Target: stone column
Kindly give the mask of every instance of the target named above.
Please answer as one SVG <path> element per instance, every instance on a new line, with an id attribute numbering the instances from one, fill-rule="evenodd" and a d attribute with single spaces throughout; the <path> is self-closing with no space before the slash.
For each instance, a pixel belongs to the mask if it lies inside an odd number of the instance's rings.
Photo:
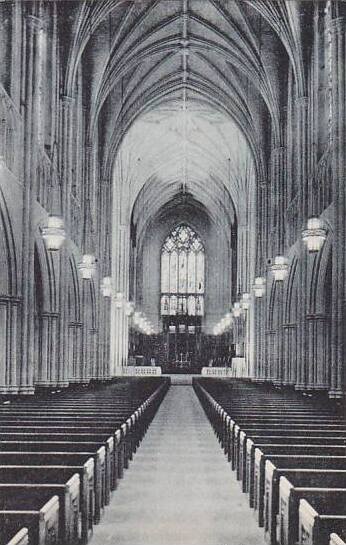
<path id="1" fill-rule="evenodd" d="M 293 386 L 295 383 L 296 372 L 297 358 L 297 328 L 295 324 L 283 324 L 283 351 L 285 355 L 285 364 L 283 370 L 282 384 L 285 386 Z"/>
<path id="2" fill-rule="evenodd" d="M 274 219 L 272 234 L 274 238 L 273 243 L 274 257 L 280 255 L 284 255 L 284 224 L 286 204 L 285 193 L 286 168 L 287 164 L 287 150 L 285 146 L 280 146 L 273 149 L 272 154 L 272 168 L 271 172 L 272 186 L 272 200 L 271 213 Z M 272 379 L 273 383 L 280 385 L 283 380 L 284 355 L 283 350 L 283 328 L 284 298 L 283 281 L 278 281 L 275 287 L 275 306 L 274 310 L 275 322 L 275 334 L 272 375 Z"/>
<path id="3" fill-rule="evenodd" d="M 79 383 L 81 379 L 82 353 L 82 330 L 83 324 L 79 322 L 72 322 L 68 326 L 69 343 L 68 341 L 69 352 L 67 355 L 68 360 L 69 376 L 69 383 L 72 384 Z"/>
<path id="4" fill-rule="evenodd" d="M 88 384 L 90 380 L 91 376 L 91 371 L 90 366 L 91 362 L 90 358 L 91 354 L 90 338 L 90 334 L 92 319 L 91 313 L 93 312 L 91 307 L 92 303 L 90 295 L 90 280 L 83 279 L 82 282 L 82 303 L 81 301 L 83 319 L 82 334 L 82 353 L 80 373 L 80 382 L 83 384 Z"/>
<path id="5" fill-rule="evenodd" d="M 57 327 L 59 315 L 57 313 L 47 312 L 38 316 L 38 320 L 40 321 L 40 337 L 37 357 L 38 359 L 38 364 L 37 375 L 35 381 L 35 386 L 44 387 L 53 387 L 57 386 L 58 379 L 56 367 L 56 355 L 57 333 Z"/>
<path id="6" fill-rule="evenodd" d="M 34 299 L 35 295 L 34 276 L 34 251 L 35 229 L 33 213 L 36 197 L 36 169 L 38 150 L 38 142 L 37 137 L 40 133 L 40 95 L 41 91 L 40 84 L 42 76 L 40 72 L 42 65 L 42 52 L 39 35 L 43 28 L 42 20 L 33 16 L 26 17 L 25 38 L 25 46 L 24 51 L 26 63 L 25 82 L 25 108 L 23 108 L 23 117 L 25 130 L 24 135 L 23 193 L 22 242 L 22 302 L 21 337 L 21 348 L 20 379 L 19 394 L 34 394 L 34 370 L 35 366 L 34 335 Z"/>
<path id="7" fill-rule="evenodd" d="M 330 27 L 331 41 L 332 76 L 332 154 L 334 222 L 333 267 L 332 306 L 333 310 L 332 317 L 332 334 L 331 379 L 329 395 L 332 399 L 344 397 L 346 384 L 345 357 L 346 314 L 345 310 L 346 276 L 345 272 L 346 264 L 346 224 L 345 220 L 346 214 L 346 201 L 345 179 L 346 165 L 345 156 L 346 152 L 345 129 L 346 74 L 345 59 L 346 51 L 345 18 L 339 18 L 331 21 Z"/>
<path id="8" fill-rule="evenodd" d="M 311 363 L 308 367 L 307 388 L 309 390 L 326 390 L 328 387 L 324 366 L 325 357 L 324 334 L 324 315 L 312 314 L 307 316 L 308 351 L 308 356 Z"/>
<path id="9" fill-rule="evenodd" d="M 263 180 L 259 182 L 257 191 L 258 199 L 258 210 L 257 217 L 258 227 L 257 227 L 260 239 L 260 242 L 258 246 L 257 265 L 258 276 L 262 276 L 266 278 L 268 251 L 268 234 L 270 218 L 268 212 L 268 185 L 267 181 Z M 260 298 L 254 298 L 255 316 L 256 340 L 256 376 L 255 380 L 258 382 L 264 382 L 266 378 L 266 364 L 267 360 L 266 353 L 266 341 L 267 317 L 266 308 L 267 286 L 265 286 L 265 294 Z"/>
<path id="10" fill-rule="evenodd" d="M 296 390 L 305 390 L 307 379 L 309 362 L 307 355 L 307 328 L 306 324 L 307 306 L 307 262 L 306 249 L 298 230 L 299 257 L 298 268 L 298 289 L 299 297 L 298 326 L 298 344 L 297 365 Z M 298 225 L 301 230 L 306 223 L 308 214 L 308 112 L 309 101 L 307 97 L 300 97 L 297 101 L 297 105 L 298 125 L 297 129 L 298 147 L 298 158 L 297 156 L 298 170 L 299 204 L 299 218 Z"/>
<path id="11" fill-rule="evenodd" d="M 70 197 L 71 175 L 71 151 L 73 106 L 74 102 L 72 97 L 65 96 L 61 96 L 59 116 L 59 140 L 60 144 L 59 169 L 63 182 L 60 191 L 60 196 L 61 200 L 60 204 L 67 231 L 69 232 L 71 228 L 70 215 Z M 63 246 L 59 253 L 59 312 L 58 335 L 60 341 L 57 348 L 57 383 L 59 387 L 67 387 L 70 381 L 69 372 L 67 362 L 69 358 L 68 353 L 69 339 L 67 298 L 68 288 L 67 284 L 68 274 L 68 252 L 66 246 Z"/>
<path id="12" fill-rule="evenodd" d="M 0 394 L 7 394 L 12 393 L 14 394 L 18 392 L 17 379 L 17 348 L 18 312 L 21 303 L 20 299 L 14 297 L 0 296 L 0 322 L 2 326 L 0 330 Z"/>
<path id="13" fill-rule="evenodd" d="M 128 326 L 124 306 L 118 307 L 114 296 L 112 300 L 111 317 L 111 349 L 112 371 L 113 373 L 117 372 L 123 366 L 127 366 L 128 348 Z M 117 225 L 117 238 L 113 247 L 113 261 L 112 274 L 115 286 L 115 293 L 121 293 L 126 298 L 128 291 L 128 262 L 129 240 L 129 230 L 128 225 Z"/>

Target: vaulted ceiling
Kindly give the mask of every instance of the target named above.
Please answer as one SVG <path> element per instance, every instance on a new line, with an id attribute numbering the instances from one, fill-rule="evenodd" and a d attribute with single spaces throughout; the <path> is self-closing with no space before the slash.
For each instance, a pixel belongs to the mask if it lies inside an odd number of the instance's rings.
<path id="1" fill-rule="evenodd" d="M 283 74 L 287 74 L 283 67 L 291 63 L 297 84 L 298 93 L 304 94 L 304 76 L 301 43 L 301 27 L 304 23 L 304 8 L 298 13 L 299 3 L 280 0 L 105 0 L 101 2 L 88 1 L 71 4 L 71 34 L 73 45 L 67 57 L 66 95 L 72 95 L 80 60 L 83 66 L 84 87 L 87 91 L 90 110 L 88 138 L 92 141 L 97 133 L 103 178 L 108 179 L 114 172 L 114 181 L 118 196 L 125 204 L 123 221 L 129 218 L 136 203 L 135 212 L 139 217 L 144 208 L 148 217 L 156 214 L 181 192 L 190 191 L 197 203 L 206 208 L 215 222 L 223 214 L 231 222 L 244 208 L 254 178 L 266 178 L 266 158 L 271 147 L 281 143 L 280 123 L 287 92 Z"/>

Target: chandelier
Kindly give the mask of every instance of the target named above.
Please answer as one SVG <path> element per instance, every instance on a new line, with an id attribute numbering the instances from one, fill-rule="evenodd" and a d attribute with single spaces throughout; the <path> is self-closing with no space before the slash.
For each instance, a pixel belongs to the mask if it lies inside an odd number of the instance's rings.
<path id="1" fill-rule="evenodd" d="M 326 239 L 327 234 L 322 222 L 320 218 L 314 217 L 308 220 L 307 224 L 307 228 L 302 231 L 302 238 L 307 246 L 309 252 L 318 252 L 322 247 Z"/>
<path id="2" fill-rule="evenodd" d="M 270 269 L 274 277 L 275 282 L 276 281 L 283 281 L 286 277 L 288 273 L 288 262 L 286 257 L 284 256 L 276 256 L 274 260 L 274 262 L 270 267 Z"/>
<path id="3" fill-rule="evenodd" d="M 79 264 L 78 267 L 81 273 L 83 279 L 90 280 L 94 275 L 96 271 L 96 260 L 94 255 L 89 254 L 85 254 L 84 256 L 83 254 L 82 260 Z"/>
<path id="4" fill-rule="evenodd" d="M 253 288 L 255 296 L 255 297 L 259 298 L 263 297 L 263 296 L 265 292 L 265 287 L 266 281 L 264 277 L 256 277 L 254 281 Z"/>
<path id="5" fill-rule="evenodd" d="M 66 234 L 64 226 L 64 221 L 62 217 L 52 215 L 48 217 L 48 221 L 47 226 L 42 229 L 42 237 L 44 241 L 47 251 L 59 251 L 66 237 Z"/>

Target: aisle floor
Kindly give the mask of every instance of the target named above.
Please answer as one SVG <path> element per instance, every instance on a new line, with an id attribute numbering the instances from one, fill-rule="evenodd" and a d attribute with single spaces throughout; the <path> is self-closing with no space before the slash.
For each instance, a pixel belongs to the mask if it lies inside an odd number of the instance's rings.
<path id="1" fill-rule="evenodd" d="M 263 530 L 258 528 L 247 502 L 247 497 L 241 493 L 239 484 L 230 468 L 192 387 L 183 385 L 171 387 L 132 462 L 106 510 L 101 522 L 95 529 L 89 545 L 264 545 Z"/>

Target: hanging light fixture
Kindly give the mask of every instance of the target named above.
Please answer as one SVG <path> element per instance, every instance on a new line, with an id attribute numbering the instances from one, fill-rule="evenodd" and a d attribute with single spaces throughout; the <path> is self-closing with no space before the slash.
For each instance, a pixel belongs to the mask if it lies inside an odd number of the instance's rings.
<path id="1" fill-rule="evenodd" d="M 82 260 L 79 264 L 78 267 L 81 273 L 83 279 L 89 280 L 92 278 L 96 271 L 96 261 L 94 256 L 90 254 L 84 254 Z"/>
<path id="2" fill-rule="evenodd" d="M 266 281 L 264 277 L 256 277 L 254 281 L 253 288 L 255 296 L 255 297 L 259 298 L 263 297 L 263 296 L 265 292 L 265 287 Z"/>
<path id="3" fill-rule="evenodd" d="M 242 297 L 241 304 L 241 308 L 244 310 L 248 310 L 250 306 L 251 298 L 250 294 L 248 293 L 244 293 Z"/>
<path id="4" fill-rule="evenodd" d="M 302 231 L 302 238 L 307 246 L 309 252 L 318 252 L 322 247 L 326 239 L 327 234 L 322 222 L 320 218 L 314 217 L 308 220 L 307 224 L 307 228 Z"/>
<path id="5" fill-rule="evenodd" d="M 47 227 L 42 228 L 42 237 L 44 241 L 47 251 L 59 251 L 66 237 L 66 232 L 64 226 L 64 219 L 59 216 L 52 215 L 48 217 Z"/>
<path id="6" fill-rule="evenodd" d="M 274 277 L 275 282 L 276 281 L 282 281 L 286 278 L 288 271 L 288 262 L 286 257 L 284 256 L 276 256 L 274 260 L 274 262 L 270 267 L 270 269 Z"/>
<path id="7" fill-rule="evenodd" d="M 103 296 L 106 297 L 111 297 L 113 292 L 112 283 L 112 278 L 108 276 L 109 277 L 104 277 L 102 282 L 101 285 L 101 291 Z"/>
<path id="8" fill-rule="evenodd" d="M 239 302 L 235 302 L 233 308 L 233 314 L 235 317 L 239 317 L 240 316 L 242 311 L 241 306 Z"/>

